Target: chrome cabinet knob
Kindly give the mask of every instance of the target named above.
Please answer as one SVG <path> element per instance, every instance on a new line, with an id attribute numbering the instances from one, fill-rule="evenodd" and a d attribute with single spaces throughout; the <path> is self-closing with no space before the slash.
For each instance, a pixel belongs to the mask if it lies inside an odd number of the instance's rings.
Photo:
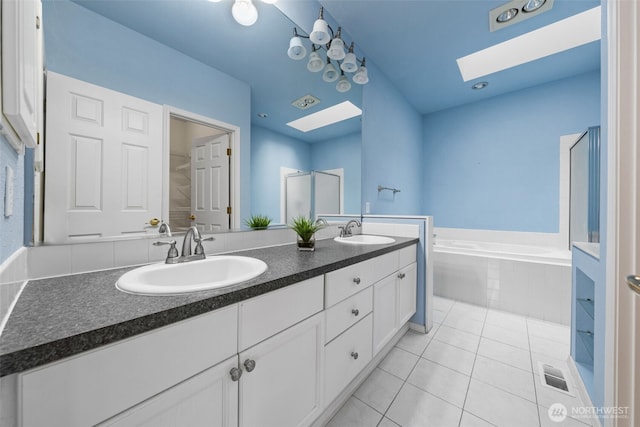
<path id="1" fill-rule="evenodd" d="M 248 360 L 245 360 L 244 365 L 247 372 L 252 372 L 255 368 L 256 364 L 255 360 L 250 359 L 246 359 Z"/>
<path id="2" fill-rule="evenodd" d="M 235 367 L 229 371 L 232 381 L 234 381 L 235 382 L 239 380 L 242 375 L 242 370 L 239 369 Z"/>
<path id="3" fill-rule="evenodd" d="M 355 360 L 357 360 L 359 356 L 357 352 L 351 352 L 351 357 Z"/>
<path id="4" fill-rule="evenodd" d="M 399 273 L 397 276 L 398 278 L 403 279 L 407 276 L 406 275 L 405 273 Z"/>
<path id="5" fill-rule="evenodd" d="M 351 313 L 355 316 L 358 316 L 359 314 L 359 310 L 357 309 L 352 309 Z"/>
<path id="6" fill-rule="evenodd" d="M 361 279 L 358 277 L 357 277 L 353 279 L 353 282 L 357 285 L 361 283 Z"/>

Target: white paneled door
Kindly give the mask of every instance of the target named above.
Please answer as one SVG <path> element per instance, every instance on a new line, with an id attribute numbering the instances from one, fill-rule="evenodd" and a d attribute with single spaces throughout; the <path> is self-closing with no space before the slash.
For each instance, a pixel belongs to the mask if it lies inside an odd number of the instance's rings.
<path id="1" fill-rule="evenodd" d="M 45 241 L 55 243 L 98 237 L 144 234 L 155 231 L 145 226 L 151 217 L 161 217 L 162 188 L 162 106 L 121 93 L 55 73 L 49 72 L 47 76 L 46 176 L 45 181 Z"/>
<path id="2" fill-rule="evenodd" d="M 229 229 L 230 213 L 226 210 L 229 205 L 229 169 L 229 134 L 217 136 L 210 136 L 194 139 L 192 143 L 191 166 L 191 204 L 193 221 L 201 232 L 206 232 Z"/>

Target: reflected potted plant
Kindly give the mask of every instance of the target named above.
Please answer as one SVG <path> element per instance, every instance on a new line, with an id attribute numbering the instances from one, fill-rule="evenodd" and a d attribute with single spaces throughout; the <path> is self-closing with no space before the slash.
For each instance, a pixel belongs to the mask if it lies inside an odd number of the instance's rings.
<path id="1" fill-rule="evenodd" d="M 245 224 L 250 228 L 254 230 L 260 230 L 267 229 L 271 221 L 271 219 L 265 215 L 252 215 L 247 219 L 245 219 Z"/>
<path id="2" fill-rule="evenodd" d="M 322 224 L 314 223 L 312 219 L 301 216 L 299 216 L 293 219 L 293 223 L 289 227 L 297 233 L 297 242 L 298 250 L 303 251 L 315 251 L 315 233 L 322 228 Z"/>

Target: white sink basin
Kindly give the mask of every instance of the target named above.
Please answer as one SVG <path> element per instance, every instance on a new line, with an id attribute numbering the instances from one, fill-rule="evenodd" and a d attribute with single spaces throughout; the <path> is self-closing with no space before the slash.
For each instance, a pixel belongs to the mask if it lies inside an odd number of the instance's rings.
<path id="1" fill-rule="evenodd" d="M 396 240 L 390 237 L 373 235 L 354 235 L 350 237 L 335 237 L 334 241 L 346 244 L 359 245 L 364 245 L 387 244 L 394 243 Z"/>
<path id="2" fill-rule="evenodd" d="M 266 271 L 267 265 L 262 261 L 251 257 L 235 256 L 213 256 L 203 260 L 193 261 L 177 264 L 156 264 L 144 266 L 130 271 L 121 276 L 115 285 L 121 291 L 138 294 L 153 295 L 179 294 L 199 291 L 216 289 L 246 281 L 256 277 Z"/>

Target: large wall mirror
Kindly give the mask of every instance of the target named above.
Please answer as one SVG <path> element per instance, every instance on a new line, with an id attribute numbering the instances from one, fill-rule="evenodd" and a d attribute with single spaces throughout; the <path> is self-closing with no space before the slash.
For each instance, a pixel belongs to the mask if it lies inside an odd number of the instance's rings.
<path id="1" fill-rule="evenodd" d="M 238 229 L 250 215 L 267 215 L 275 225 L 287 222 L 287 196 L 286 177 L 307 173 L 324 172 L 340 178 L 335 190 L 340 192 L 338 212 L 326 212 L 359 215 L 361 200 L 361 120 L 356 117 L 309 132 L 302 132 L 291 127 L 287 123 L 319 110 L 347 101 L 361 108 L 362 88 L 354 83 L 348 92 L 337 92 L 335 83 L 323 82 L 321 74 L 307 71 L 307 58 L 296 62 L 286 55 L 294 26 L 302 30 L 275 6 L 256 1 L 259 16 L 255 25 L 246 28 L 233 21 L 230 2 L 165 0 L 161 1 L 43 0 L 43 14 L 45 33 L 45 53 L 48 70 L 165 106 L 164 127 L 171 148 L 163 156 L 162 210 L 154 216 L 170 222 L 178 232 L 193 223 L 189 218 L 193 213 L 193 148 L 196 141 L 228 141 L 234 137 L 240 160 L 229 172 L 232 204 L 239 207 L 229 228 Z M 117 230 L 110 234 L 89 233 L 72 238 L 46 239 L 51 243 L 82 241 L 128 236 L 157 235 L 157 230 L 140 223 L 140 229 L 125 233 Z M 62 180 L 45 185 L 45 199 L 59 190 L 60 194 L 72 192 L 69 181 Z M 294 100 L 313 95 L 317 104 L 305 110 L 296 109 Z M 191 114 L 168 114 L 166 105 L 208 120 L 191 119 Z M 45 222 L 45 233 L 56 225 Z"/>

